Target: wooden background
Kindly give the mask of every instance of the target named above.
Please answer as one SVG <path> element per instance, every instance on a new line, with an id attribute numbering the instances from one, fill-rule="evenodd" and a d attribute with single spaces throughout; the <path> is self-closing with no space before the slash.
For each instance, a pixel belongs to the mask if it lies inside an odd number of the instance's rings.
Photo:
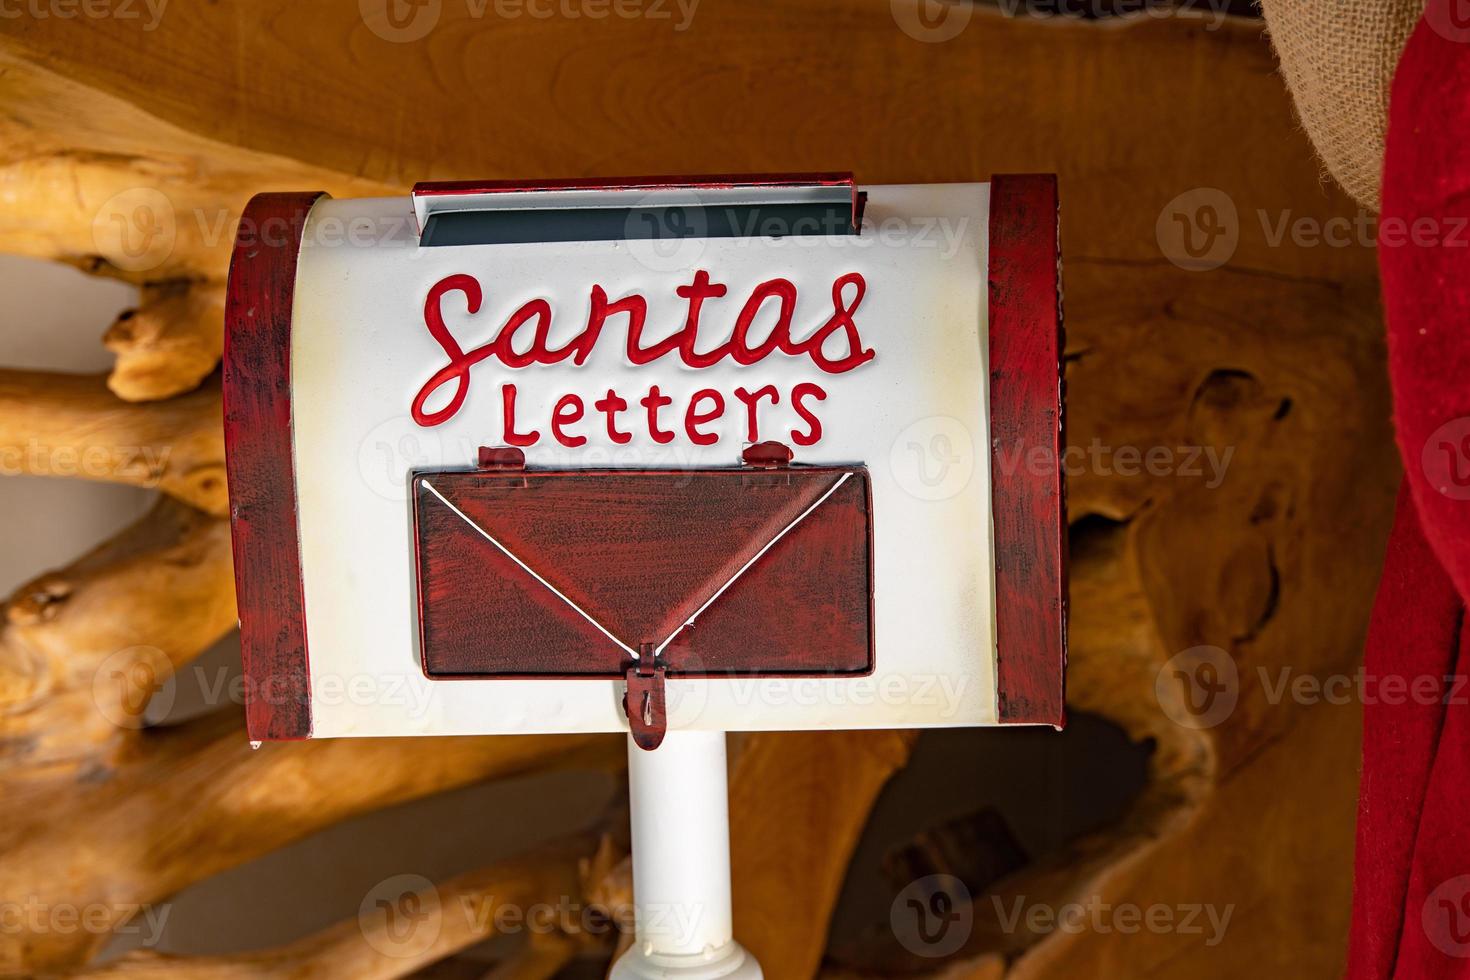
<path id="1" fill-rule="evenodd" d="M 131 530 L 11 596 L 0 641 L 0 903 L 103 910 L 95 929 L 0 929 L 0 976 L 72 971 L 88 976 L 409 976 L 486 937 L 450 914 L 426 949 L 384 954 L 385 921 L 342 907 L 340 925 L 279 948 L 189 959 L 142 952 L 103 967 L 87 964 L 137 902 L 153 902 L 354 816 L 479 781 L 553 767 L 618 770 L 618 737 L 290 743 L 250 751 L 234 708 L 164 729 L 137 726 L 149 689 L 235 627 L 217 396 L 221 290 L 235 217 L 254 191 L 324 189 L 340 197 L 400 190 L 417 179 L 851 169 L 862 183 L 982 180 L 999 171 L 1056 171 L 1062 179 L 1070 444 L 1201 448 L 1233 453 L 1223 482 L 1087 466 L 1070 477 L 1073 607 L 1069 709 L 1111 722 L 1148 753 L 1146 782 L 1121 818 L 983 886 L 968 943 L 945 961 L 915 956 L 888 937 L 828 943 L 826 926 L 871 805 L 913 748 L 907 733 L 769 735 L 737 738 L 730 765 L 737 933 L 772 976 L 948 971 L 972 977 L 1336 976 L 1341 966 L 1349 890 L 1360 707 L 1275 697 L 1264 680 L 1354 672 L 1396 482 L 1372 250 L 1276 237 L 1279 222 L 1356 216 L 1351 204 L 1319 175 L 1256 21 L 1151 16 L 1120 22 L 1048 21 L 953 5 L 927 12 L 969 18 L 948 41 L 914 37 L 914 0 L 702 0 L 684 31 L 679 17 L 506 17 L 460 0 L 442 0 L 436 24 L 420 39 L 395 43 L 371 29 L 373 0 L 171 0 L 155 24 L 145 5 L 62 18 L 63 0 L 47 0 L 0 24 L 0 250 L 77 265 L 142 287 L 138 311 L 98 328 L 117 363 L 106 377 L 0 369 L 0 448 L 107 449 L 103 478 L 159 489 L 159 505 Z M 442 909 L 465 897 L 515 903 L 569 893 L 616 908 L 629 888 L 615 812 L 605 834 L 563 841 L 545 852 L 436 883 Z M 1175 930 L 1043 932 L 1005 927 L 991 898 L 1057 907 L 1068 901 L 1234 907 L 1225 942 Z M 1166 663 L 1200 644 L 1226 650 L 1237 670 L 1235 710 L 1213 727 L 1193 728 Z M 496 975 L 524 977 L 602 968 L 613 943 L 556 933 L 510 944 Z M 1208 271 L 1185 268 L 1172 214 L 1204 220 L 1198 202 L 1224 198 L 1228 262 Z M 170 450 L 149 466 L 140 448 Z"/>

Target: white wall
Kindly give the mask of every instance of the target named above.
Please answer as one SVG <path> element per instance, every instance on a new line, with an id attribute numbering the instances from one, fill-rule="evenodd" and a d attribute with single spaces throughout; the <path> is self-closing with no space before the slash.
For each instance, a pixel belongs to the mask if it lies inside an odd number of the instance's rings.
<path id="1" fill-rule="evenodd" d="M 102 372 L 109 368 L 113 357 L 100 343 L 101 336 L 119 312 L 136 303 L 137 291 L 129 285 L 86 275 L 68 266 L 9 256 L 0 258 L 0 367 L 75 372 Z M 6 475 L 0 482 L 0 593 L 6 595 L 32 576 L 67 562 L 144 513 L 154 497 L 150 491 L 82 480 Z"/>

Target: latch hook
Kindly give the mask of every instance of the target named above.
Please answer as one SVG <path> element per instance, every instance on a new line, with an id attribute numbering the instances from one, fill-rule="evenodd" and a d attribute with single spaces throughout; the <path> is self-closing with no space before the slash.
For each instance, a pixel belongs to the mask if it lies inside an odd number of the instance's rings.
<path id="1" fill-rule="evenodd" d="M 629 664 L 626 673 L 626 690 L 624 698 L 624 707 L 635 743 L 644 750 L 655 750 L 662 742 L 667 730 L 666 691 L 666 665 L 658 660 L 653 643 L 642 643 L 638 659 Z"/>

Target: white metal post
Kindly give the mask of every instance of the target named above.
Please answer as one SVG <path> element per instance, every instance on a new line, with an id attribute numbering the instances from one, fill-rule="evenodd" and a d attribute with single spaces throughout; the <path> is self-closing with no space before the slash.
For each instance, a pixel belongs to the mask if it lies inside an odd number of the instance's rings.
<path id="1" fill-rule="evenodd" d="M 669 731 L 658 749 L 647 752 L 628 741 L 636 942 L 613 966 L 610 980 L 761 980 L 762 971 L 752 956 L 733 940 L 725 732 Z"/>

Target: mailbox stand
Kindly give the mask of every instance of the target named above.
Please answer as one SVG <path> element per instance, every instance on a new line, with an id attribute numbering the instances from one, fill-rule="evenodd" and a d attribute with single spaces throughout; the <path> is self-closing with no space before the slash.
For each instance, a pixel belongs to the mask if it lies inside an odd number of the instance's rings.
<path id="1" fill-rule="evenodd" d="M 669 731 L 657 751 L 644 751 L 629 737 L 628 750 L 636 935 L 635 944 L 613 965 L 611 980 L 760 980 L 761 966 L 733 939 L 725 732 Z"/>

